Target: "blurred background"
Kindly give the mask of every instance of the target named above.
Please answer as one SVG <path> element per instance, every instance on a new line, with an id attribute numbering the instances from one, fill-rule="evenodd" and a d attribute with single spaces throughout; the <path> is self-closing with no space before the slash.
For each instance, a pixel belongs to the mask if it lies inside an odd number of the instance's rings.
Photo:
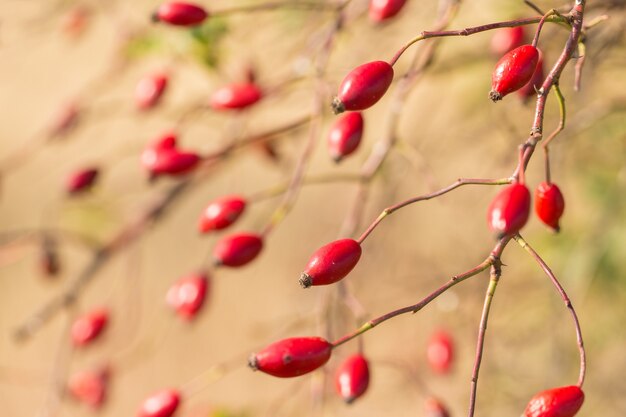
<path id="1" fill-rule="evenodd" d="M 193 30 L 149 22 L 158 1 L 2 1 L 0 12 L 0 333 L 0 401 L 5 416 L 133 416 L 144 398 L 163 387 L 199 388 L 181 404 L 176 416 L 379 416 L 424 416 L 424 399 L 438 396 L 455 416 L 466 415 L 478 324 L 489 274 L 483 273 L 453 288 L 416 315 L 400 316 L 365 334 L 361 342 L 372 372 L 369 392 L 348 407 L 335 393 L 333 375 L 341 361 L 360 347 L 356 340 L 337 349 L 323 372 L 294 379 L 278 379 L 246 368 L 247 355 L 280 338 L 321 334 L 332 341 L 357 325 L 335 286 L 301 289 L 297 279 L 313 251 L 345 234 L 356 220 L 351 236 L 358 236 L 385 206 L 449 185 L 459 177 L 500 178 L 509 176 L 517 163 L 517 147 L 527 138 L 535 107 L 513 94 L 495 105 L 488 100 L 492 70 L 498 58 L 490 50 L 493 32 L 417 44 L 396 63 L 396 80 L 427 56 L 428 62 L 412 81 L 403 100 L 397 100 L 398 81 L 381 101 L 365 112 L 365 134 L 358 151 L 337 165 L 329 157 L 325 138 L 334 118 L 328 105 L 345 74 L 364 62 L 389 58 L 409 39 L 440 24 L 442 13 L 453 3 L 408 1 L 397 17 L 376 25 L 367 17 L 368 1 L 354 0 L 344 9 L 344 25 L 335 32 L 336 13 L 320 6 L 219 14 Z M 551 233 L 533 214 L 523 233 L 561 280 L 579 314 L 588 356 L 586 402 L 579 416 L 626 416 L 625 347 L 626 257 L 626 104 L 625 1 L 589 3 L 586 22 L 607 14 L 609 19 L 588 30 L 581 91 L 574 91 L 574 61 L 564 71 L 560 84 L 567 103 L 567 127 L 551 146 L 552 178 L 565 194 L 566 208 L 559 235 Z M 363 259 L 346 279 L 346 287 L 364 309 L 368 319 L 419 301 L 450 277 L 474 267 L 487 256 L 494 243 L 485 222 L 487 206 L 497 191 L 494 187 L 467 186 L 438 199 L 409 206 L 386 219 L 363 244 Z M 547 277 L 519 246 L 512 242 L 503 254 L 504 270 L 492 307 L 478 389 L 477 416 L 519 416 L 534 392 L 577 382 L 578 354 L 571 318 Z M 259 258 L 242 268 L 210 270 L 210 292 L 200 315 L 191 323 L 181 321 L 165 303 L 165 293 L 176 279 L 207 265 L 217 239 L 234 231 L 260 231 L 275 218 Z M 313 115 L 320 116 L 307 125 L 233 151 L 192 176 L 149 180 L 138 160 L 143 149 L 167 131 L 178 131 L 180 147 L 207 154 Z M 154 222 L 143 223 L 139 234 L 105 262 L 72 303 L 23 340 L 15 339 L 15 329 L 74 282 L 100 248 L 181 182 L 190 184 Z M 538 14 L 521 1 L 461 1 L 447 25 L 450 30 Z M 227 231 L 201 236 L 197 230 L 198 217 L 208 202 L 231 192 L 254 198 L 241 219 Z M 245 79 L 252 71 L 267 97 L 243 112 L 217 112 L 205 107 L 212 93 L 222 86 Z M 100 366 L 109 367 L 108 398 L 97 411 L 79 402 L 64 389 L 71 374 Z M 110 309 L 110 324 L 94 345 L 73 350 L 67 329 L 77 315 L 102 304 Z M 442 328 L 454 339 L 454 360 L 449 373 L 435 373 L 425 358 L 429 337 Z M 167 72 L 170 81 L 158 107 L 139 111 L 134 98 L 137 82 L 155 72 Z M 373 180 L 362 189 L 354 179 L 378 144 L 392 136 L 397 140 Z M 68 174 L 93 165 L 101 170 L 91 192 L 69 198 L 64 185 Z M 302 185 L 286 218 L 275 217 L 285 187 L 300 167 L 306 178 L 327 178 L 326 182 Z M 539 45 L 549 67 L 558 56 L 569 33 L 557 25 L 545 25 Z M 543 155 L 537 151 L 527 170 L 530 188 L 544 180 Z M 544 128 L 549 132 L 558 125 L 558 105 L 550 94 Z M 202 4 L 211 12 L 251 4 L 218 0 Z M 42 259 L 52 250 L 58 257 L 58 274 L 46 274 Z M 567 4 L 539 0 L 539 8 L 567 10 Z M 304 165 L 298 162 L 310 145 L 312 152 Z"/>

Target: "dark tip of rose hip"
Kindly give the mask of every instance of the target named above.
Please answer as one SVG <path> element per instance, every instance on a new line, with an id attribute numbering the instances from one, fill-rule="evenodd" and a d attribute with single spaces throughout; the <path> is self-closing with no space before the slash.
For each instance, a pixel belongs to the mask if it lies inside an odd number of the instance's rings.
<path id="1" fill-rule="evenodd" d="M 356 399 L 356 397 L 354 396 L 346 396 L 348 397 L 344 397 L 344 402 L 348 405 L 352 404 Z"/>
<path id="2" fill-rule="evenodd" d="M 343 156 L 341 155 L 334 155 L 331 157 L 334 162 L 334 163 L 338 164 L 343 160 Z"/>
<path id="3" fill-rule="evenodd" d="M 333 113 L 336 115 L 343 113 L 345 110 L 345 106 L 343 102 L 337 97 L 335 97 L 332 102 L 331 106 L 333 110 Z"/>
<path id="4" fill-rule="evenodd" d="M 248 359 L 248 365 L 253 371 L 257 371 L 258 369 L 258 362 L 255 354 L 251 354 L 249 358 Z"/>
<path id="5" fill-rule="evenodd" d="M 307 274 L 302 272 L 299 282 L 302 288 L 309 288 L 311 285 L 312 287 L 312 278 Z"/>
<path id="6" fill-rule="evenodd" d="M 502 100 L 502 95 L 498 92 L 494 90 L 492 90 L 489 94 L 489 98 L 494 102 L 496 102 L 500 100 Z"/>
<path id="7" fill-rule="evenodd" d="M 158 13 L 158 11 L 155 11 L 151 14 L 150 19 L 152 23 L 159 23 L 160 21 Z"/>
<path id="8" fill-rule="evenodd" d="M 216 268 L 223 266 L 223 261 L 220 259 L 215 258 L 213 262 L 213 266 Z"/>

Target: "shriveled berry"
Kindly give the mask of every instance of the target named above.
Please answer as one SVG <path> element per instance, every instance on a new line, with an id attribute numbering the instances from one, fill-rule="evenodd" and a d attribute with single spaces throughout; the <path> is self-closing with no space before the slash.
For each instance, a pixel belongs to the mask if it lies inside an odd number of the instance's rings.
<path id="1" fill-rule="evenodd" d="M 241 84 L 232 84 L 221 88 L 214 92 L 211 97 L 210 104 L 213 109 L 220 110 L 240 110 L 248 107 L 254 104 L 262 98 L 263 94 L 260 88 L 255 83 L 243 83 Z"/>
<path id="2" fill-rule="evenodd" d="M 300 283 L 303 288 L 307 288 L 314 285 L 327 285 L 338 281 L 345 277 L 356 265 L 360 258 L 362 251 L 360 244 L 356 241 L 352 239 L 341 239 L 332 242 L 318 249 L 309 260 L 305 269 L 301 274 Z"/>
<path id="3" fill-rule="evenodd" d="M 168 75 L 161 73 L 156 73 L 142 78 L 137 85 L 135 91 L 135 103 L 138 108 L 142 110 L 148 110 L 158 105 L 167 87 L 168 81 Z"/>
<path id="4" fill-rule="evenodd" d="M 89 344 L 98 337 L 107 325 L 109 318 L 109 311 L 105 308 L 95 308 L 77 319 L 73 324 L 71 328 L 71 337 L 75 346 L 83 346 Z"/>
<path id="5" fill-rule="evenodd" d="M 142 152 L 141 159 L 141 163 L 153 178 L 162 175 L 183 175 L 193 170 L 202 159 L 196 153 L 179 151 L 176 146 L 177 142 L 175 134 L 168 133 L 149 146 Z"/>
<path id="6" fill-rule="evenodd" d="M 369 17 L 371 21 L 376 22 L 380 22 L 391 18 L 397 15 L 406 3 L 406 0 L 370 0 L 369 9 Z"/>
<path id="7" fill-rule="evenodd" d="M 68 383 L 68 391 L 73 398 L 95 409 L 100 408 L 106 399 L 109 377 L 109 368 L 90 369 L 78 372 L 72 375 Z"/>
<path id="8" fill-rule="evenodd" d="M 149 396 L 142 404 L 137 414 L 137 417 L 171 417 L 175 412 L 179 405 L 181 399 L 179 391 L 174 389 L 164 389 Z"/>
<path id="9" fill-rule="evenodd" d="M 186 320 L 190 320 L 194 319 L 204 304 L 209 285 L 209 276 L 205 273 L 196 273 L 183 277 L 176 281 L 170 288 L 167 293 L 166 300 L 169 305 L 176 311 L 179 316 Z"/>
<path id="10" fill-rule="evenodd" d="M 202 7 L 193 3 L 181 2 L 167 2 L 158 7 L 156 11 L 153 15 L 153 21 L 158 22 L 164 22 L 172 25 L 181 26 L 195 26 L 201 24 L 208 16 L 207 11 Z"/>
<path id="11" fill-rule="evenodd" d="M 518 183 L 513 183 L 500 190 L 490 205 L 488 211 L 488 223 L 490 228 L 499 238 L 517 233 L 527 222 L 530 210 L 531 198 L 529 190 L 525 185 Z"/>
<path id="12" fill-rule="evenodd" d="M 490 44 L 491 51 L 495 56 L 499 57 L 524 44 L 525 42 L 525 30 L 524 26 L 516 26 L 518 27 L 502 28 L 495 31 Z"/>
<path id="13" fill-rule="evenodd" d="M 425 400 L 424 406 L 425 412 L 425 417 L 450 417 L 450 413 L 442 402 L 436 398 L 430 397 Z"/>
<path id="14" fill-rule="evenodd" d="M 361 141 L 363 133 L 364 121 L 361 112 L 350 112 L 340 117 L 333 125 L 328 136 L 328 146 L 330 155 L 336 162 L 340 162 L 343 158 L 354 152 L 358 147 Z"/>
<path id="15" fill-rule="evenodd" d="M 273 343 L 257 353 L 252 355 L 249 360 L 249 365 L 253 370 L 257 370 L 281 378 L 296 377 L 310 372 L 324 365 L 329 359 L 331 355 L 332 346 L 329 342 L 322 338 L 316 337 L 296 337 L 294 338 L 289 338 Z"/>
<path id="16" fill-rule="evenodd" d="M 524 417 L 571 417 L 575 416 L 581 407 L 584 401 L 584 392 L 577 386 L 566 386 L 551 389 L 541 392 L 532 397 L 525 410 Z"/>
<path id="17" fill-rule="evenodd" d="M 226 228 L 235 222 L 245 210 L 246 204 L 246 200 L 240 196 L 234 195 L 230 195 L 221 197 L 211 202 L 204 210 L 201 216 L 198 224 L 198 228 L 201 233 L 205 233 L 216 230 L 220 230 Z"/>
<path id="18" fill-rule="evenodd" d="M 540 54 L 538 63 L 534 73 L 531 79 L 527 84 L 517 91 L 517 93 L 523 100 L 527 100 L 532 97 L 537 95 L 537 92 L 541 87 L 544 81 L 545 75 L 543 59 L 541 52 Z"/>
<path id="19" fill-rule="evenodd" d="M 62 16 L 60 26 L 63 33 L 69 37 L 76 38 L 83 34 L 85 30 L 88 27 L 92 13 L 91 10 L 84 5 L 77 5 L 72 8 Z"/>
<path id="20" fill-rule="evenodd" d="M 335 376 L 335 384 L 338 394 L 343 398 L 345 402 L 349 404 L 364 394 L 368 388 L 370 377 L 368 362 L 364 356 L 360 354 L 354 354 L 345 360 L 339 367 Z"/>
<path id="21" fill-rule="evenodd" d="M 381 99 L 393 81 L 394 72 L 393 68 L 388 62 L 382 61 L 374 61 L 361 65 L 354 69 L 345 77 L 340 86 L 338 94 L 333 101 L 332 106 L 334 113 L 338 114 L 347 110 L 352 111 L 363 110 L 372 106 Z"/>
<path id="22" fill-rule="evenodd" d="M 436 372 L 444 374 L 449 372 L 454 359 L 454 344 L 451 335 L 445 331 L 437 331 L 430 338 L 427 345 L 427 356 L 428 362 L 432 369 Z"/>
<path id="23" fill-rule="evenodd" d="M 66 181 L 65 188 L 68 194 L 72 195 L 76 195 L 80 193 L 84 192 L 90 189 L 96 181 L 99 173 L 99 170 L 96 168 L 87 168 L 76 171 L 70 174 Z"/>
<path id="24" fill-rule="evenodd" d="M 556 232 L 560 231 L 559 221 L 564 211 L 565 205 L 564 198 L 558 186 L 553 183 L 541 182 L 535 191 L 535 210 L 537 215 L 541 220 L 545 224 Z"/>
<path id="25" fill-rule="evenodd" d="M 255 259 L 261 251 L 263 247 L 263 240 L 260 235 L 252 233 L 236 233 L 222 238 L 216 245 L 213 252 L 213 256 L 218 264 L 233 267 L 237 267 L 245 265 Z"/>
<path id="26" fill-rule="evenodd" d="M 500 100 L 508 94 L 521 88 L 530 81 L 536 69 L 539 57 L 539 51 L 533 45 L 523 45 L 505 54 L 498 62 L 492 76 L 492 88 L 489 97 L 494 102 Z"/>

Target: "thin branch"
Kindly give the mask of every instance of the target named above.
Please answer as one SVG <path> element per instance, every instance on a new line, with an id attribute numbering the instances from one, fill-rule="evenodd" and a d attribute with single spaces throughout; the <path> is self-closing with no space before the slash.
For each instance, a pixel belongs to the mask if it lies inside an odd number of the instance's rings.
<path id="1" fill-rule="evenodd" d="M 554 84 L 553 88 L 558 101 L 559 107 L 560 116 L 559 120 L 559 124 L 555 130 L 550 135 L 542 145 L 544 151 L 545 163 L 546 180 L 549 184 L 551 181 L 551 175 L 549 155 L 549 150 L 548 146 L 553 139 L 564 129 L 566 120 L 566 110 L 565 99 L 560 89 L 558 84 Z"/>
<path id="2" fill-rule="evenodd" d="M 443 37 L 469 36 L 474 34 L 496 29 L 508 27 L 516 27 L 539 23 L 545 16 L 537 16 L 539 17 L 525 18 L 487 24 L 458 30 L 440 31 L 423 31 L 416 37 L 407 42 L 402 48 L 398 50 L 389 62 L 393 66 L 406 50 L 414 44 L 420 41 L 432 38 Z M 567 19 L 559 16 L 551 15 L 544 20 L 553 23 L 568 23 Z"/>
<path id="3" fill-rule="evenodd" d="M 501 266 L 498 258 L 491 266 L 490 279 L 486 293 L 479 327 L 479 331 L 477 341 L 475 361 L 472 374 L 470 394 L 469 417 L 473 417 L 475 409 L 477 387 L 480 367 L 482 360 L 484 345 L 484 341 L 487 327 L 491 304 L 501 275 Z"/>
<path id="4" fill-rule="evenodd" d="M 450 185 L 434 192 L 418 196 L 389 207 L 385 208 L 375 220 L 359 238 L 357 241 L 361 244 L 384 219 L 398 210 L 411 204 L 418 202 L 432 199 L 441 196 L 462 186 L 467 185 L 499 185 L 510 184 L 513 180 L 510 178 L 494 179 L 477 179 L 461 178 Z"/>
<path id="5" fill-rule="evenodd" d="M 440 295 L 455 285 L 471 277 L 476 275 L 490 267 L 494 261 L 491 256 L 474 268 L 461 274 L 453 276 L 450 280 L 427 296 L 416 304 L 401 308 L 390 312 L 371 320 L 364 324 L 355 331 L 344 336 L 332 343 L 333 349 L 361 335 L 382 323 L 397 316 L 408 313 L 415 313 L 423 308 Z"/>
<path id="6" fill-rule="evenodd" d="M 579 373 L 578 386 L 582 387 L 585 378 L 586 370 L 586 354 L 582 334 L 578 317 L 570 299 L 562 286 L 550 268 L 531 246 L 518 234 L 514 238 L 517 243 L 532 256 L 549 278 L 560 295 L 567 309 L 570 311 L 574 324 L 579 352 L 580 360 L 580 369 Z"/>

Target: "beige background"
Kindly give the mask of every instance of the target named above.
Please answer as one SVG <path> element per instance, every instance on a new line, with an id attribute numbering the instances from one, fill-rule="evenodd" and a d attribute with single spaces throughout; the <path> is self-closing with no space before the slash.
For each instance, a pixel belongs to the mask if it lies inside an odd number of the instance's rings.
<path id="1" fill-rule="evenodd" d="M 142 398 L 158 388 L 184 385 L 210 366 L 228 361 L 238 364 L 226 376 L 183 403 L 179 416 L 208 416 L 211 409 L 222 408 L 234 414 L 286 416 L 314 413 L 327 416 L 423 416 L 422 402 L 428 391 L 444 399 L 455 416 L 466 413 L 471 367 L 486 275 L 476 276 L 415 316 L 398 317 L 365 335 L 365 350 L 372 363 L 372 381 L 368 395 L 347 408 L 330 388 L 322 411 L 312 408 L 309 377 L 283 381 L 245 369 L 247 354 L 281 337 L 318 334 L 316 306 L 324 289 L 303 290 L 296 284 L 299 273 L 315 248 L 336 238 L 355 191 L 354 183 L 304 187 L 292 213 L 270 236 L 262 256 L 244 269 L 215 271 L 209 303 L 199 320 L 190 326 L 175 319 L 164 303 L 164 294 L 174 279 L 196 268 L 206 257 L 217 238 L 196 236 L 197 216 L 208 200 L 229 192 L 252 194 L 288 180 L 306 137 L 306 129 L 280 140 L 281 166 L 272 165 L 255 150 L 239 153 L 182 200 L 167 217 L 109 263 L 81 296 L 77 311 L 106 303 L 113 309 L 111 325 L 101 343 L 67 357 L 64 329 L 69 315 L 59 315 L 27 343 L 16 344 L 10 336 L 13 328 L 74 278 L 89 259 L 84 248 L 70 244 L 61 245 L 62 275 L 48 280 L 37 271 L 38 242 L 25 239 L 0 248 L 0 396 L 2 415 L 13 417 L 42 415 L 87 416 L 93 412 L 65 398 L 59 408 L 50 408 L 51 374 L 64 379 L 68 373 L 103 362 L 112 362 L 111 392 L 101 416 L 133 415 Z M 3 0 L 0 9 L 0 160 L 5 159 L 38 138 L 60 104 L 80 94 L 91 110 L 76 131 L 61 141 L 35 145 L 25 160 L 1 175 L 0 230 L 63 228 L 105 240 L 173 182 L 169 179 L 149 187 L 137 161 L 141 148 L 165 129 L 171 128 L 181 110 L 229 80 L 238 79 L 248 61 L 257 64 L 260 82 L 272 86 L 287 78 L 306 53 L 311 35 L 329 22 L 329 14 L 278 12 L 236 16 L 227 21 L 229 32 L 220 44 L 218 71 L 208 71 L 188 56 L 186 32 L 168 28 L 145 26 L 165 47 L 135 59 L 99 86 L 93 84 L 110 65 L 121 25 L 143 27 L 156 2 L 85 3 L 93 13 L 84 34 L 72 39 L 61 29 L 64 16 L 74 6 L 69 2 Z M 571 64 L 561 78 L 568 105 L 568 129 L 553 145 L 553 177 L 566 195 L 567 207 L 561 235 L 550 235 L 534 216 L 523 232 L 561 278 L 579 312 L 589 356 L 586 403 L 580 416 L 625 416 L 624 306 L 625 168 L 623 2 L 614 1 L 610 20 L 591 32 L 582 92 L 573 92 Z M 509 174 L 516 161 L 516 146 L 525 139 L 534 111 L 511 96 L 495 106 L 486 99 L 494 58 L 488 55 L 489 33 L 464 39 L 447 39 L 439 49 L 435 64 L 410 95 L 400 127 L 402 139 L 413 145 L 415 154 L 394 151 L 372 190 L 364 215 L 367 223 L 384 207 L 462 177 L 501 177 Z M 362 261 L 347 279 L 371 317 L 416 302 L 446 279 L 479 263 L 493 245 L 485 224 L 485 210 L 495 191 L 490 188 L 464 188 L 438 200 L 403 209 L 385 222 L 366 240 Z M 519 416 L 531 394 L 552 386 L 574 384 L 578 373 L 577 352 L 570 318 L 546 277 L 520 248 L 511 243 L 503 257 L 506 267 L 493 306 L 479 388 L 477 416 Z M 364 61 L 384 59 L 415 34 L 430 27 L 436 12 L 435 2 L 409 1 L 402 15 L 391 24 L 374 28 L 362 15 L 339 36 L 326 77 L 333 91 L 347 71 Z M 312 99 L 312 84 L 306 80 L 264 101 L 248 115 L 236 118 L 206 113 L 182 129 L 181 140 L 185 147 L 207 151 L 221 147 L 236 128 L 251 134 L 278 126 L 307 111 Z M 328 159 L 322 137 L 315 151 L 309 173 L 356 172 L 385 128 L 388 96 L 366 114 L 366 137 L 358 154 L 337 167 Z M 138 115 L 131 104 L 134 85 L 147 72 L 166 67 L 172 70 L 172 81 L 160 111 Z M 520 2 L 484 1 L 465 3 L 451 26 L 457 28 L 534 13 Z M 458 356 L 450 376 L 433 375 L 425 361 L 425 344 L 430 332 L 441 326 L 454 332 Z M 90 196 L 68 201 L 60 187 L 67 172 L 91 162 L 104 167 L 100 183 Z M 260 230 L 280 201 L 276 199 L 253 205 L 234 230 Z M 547 26 L 541 47 L 553 61 L 567 35 L 561 29 Z M 341 307 L 332 314 L 334 337 L 351 328 L 350 316 Z M 542 156 L 537 154 L 528 168 L 528 183 L 534 185 L 543 179 Z M 558 113 L 552 97 L 548 102 L 546 129 L 556 126 Z M 339 359 L 358 348 L 354 341 L 334 353 Z M 400 370 L 410 364 L 418 383 Z M 398 72 L 407 69 L 410 53 L 399 62 Z M 228 1 L 209 5 L 215 11 L 229 6 Z M 333 117 L 326 113 L 323 134 Z M 606 12 L 592 9 L 591 18 Z M 365 5 L 355 0 L 355 12 Z"/>

